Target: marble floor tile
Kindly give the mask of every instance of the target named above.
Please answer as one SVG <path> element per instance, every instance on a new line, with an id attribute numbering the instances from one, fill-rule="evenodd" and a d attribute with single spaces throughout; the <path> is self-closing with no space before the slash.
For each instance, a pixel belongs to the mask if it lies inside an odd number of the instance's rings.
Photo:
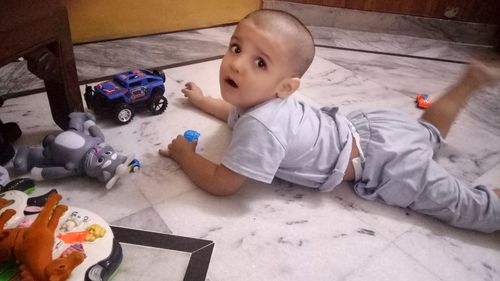
<path id="1" fill-rule="evenodd" d="M 478 184 L 482 184 L 495 183 L 500 183 L 500 164 L 498 164 L 474 180 L 473 184 L 478 185 Z"/>
<path id="2" fill-rule="evenodd" d="M 395 280 L 416 281 L 424 280 L 433 281 L 442 281 L 438 276 L 421 265 L 410 255 L 407 254 L 396 246 L 394 245 L 390 245 L 378 253 L 375 254 L 361 266 L 343 278 L 343 280 L 350 281 L 363 281 L 367 280 L 378 281 L 391 281 Z"/>
<path id="3" fill-rule="evenodd" d="M 179 281 L 183 280 L 185 272 L 189 262 L 190 254 L 177 251 L 169 251 L 162 249 L 157 249 L 127 244 L 122 244 L 124 258 L 120 267 L 112 280 L 115 281 L 126 281 L 130 280 L 141 281 L 158 280 L 161 275 L 161 280 L 168 281 Z M 170 262 L 165 262 L 167 260 Z"/>
<path id="4" fill-rule="evenodd" d="M 128 216 L 110 222 L 112 225 L 143 230 L 146 229 L 150 231 L 164 233 L 168 234 L 172 234 L 172 232 L 154 209 L 153 207 L 149 207 L 142 210 L 140 210 Z"/>
<path id="5" fill-rule="evenodd" d="M 209 271 L 209 278 L 216 280 L 336 280 L 363 264 L 365 259 L 386 247 L 390 242 L 368 223 L 358 219 L 336 199 L 334 193 L 327 194 L 313 193 L 302 188 L 293 188 L 274 185 L 270 186 L 254 182 L 247 182 L 241 192 L 230 199 L 210 196 L 197 189 L 154 206 L 165 221 L 171 222 L 172 230 L 176 233 L 214 241 L 216 245 Z M 357 252 L 356 255 L 338 255 L 333 253 Z M 186 220 L 187 213 L 192 220 Z"/>
<path id="6" fill-rule="evenodd" d="M 491 45 L 496 40 L 498 25 L 492 24 L 483 24 L 452 20 L 446 20 L 433 18 L 413 16 L 393 13 L 386 13 L 329 7 L 325 5 L 314 5 L 275 0 L 263 0 L 263 7 L 273 9 L 284 10 L 298 17 L 303 22 L 308 25 L 334 27 L 356 30 L 383 33 L 408 35 L 416 37 L 468 43 L 473 44 Z"/>
<path id="7" fill-rule="evenodd" d="M 496 240 L 489 240 L 482 234 L 473 233 L 465 231 L 443 232 L 434 227 L 424 227 L 416 226 L 393 241 L 393 244 L 416 260 L 416 263 L 426 268 L 442 280 L 500 280 L 500 273 L 497 268 L 499 259 L 500 243 Z"/>
<path id="8" fill-rule="evenodd" d="M 121 71 L 134 68 L 150 68 L 163 66 L 171 64 L 195 60 L 219 55 L 223 55 L 226 49 L 226 45 L 209 36 L 212 33 L 195 30 L 190 31 L 177 32 L 141 37 L 76 45 L 74 51 L 80 80 L 85 80 L 97 77 L 112 75 Z"/>
<path id="9" fill-rule="evenodd" d="M 493 46 L 468 44 L 443 40 L 422 38 L 404 35 L 399 35 L 366 31 L 360 31 L 343 28 L 316 26 L 309 26 L 317 45 L 328 46 L 338 48 L 343 48 L 360 51 L 387 53 L 395 55 L 410 56 L 440 60 L 460 61 L 483 60 L 499 59 L 500 56 Z"/>

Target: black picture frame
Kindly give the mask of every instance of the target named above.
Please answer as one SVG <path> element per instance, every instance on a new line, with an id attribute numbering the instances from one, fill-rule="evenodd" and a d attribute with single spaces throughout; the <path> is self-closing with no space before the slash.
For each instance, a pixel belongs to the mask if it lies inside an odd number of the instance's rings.
<path id="1" fill-rule="evenodd" d="M 116 226 L 111 226 L 115 238 L 118 242 L 136 245 L 146 246 L 164 249 L 173 250 L 190 253 L 190 258 L 183 281 L 205 281 L 214 246 L 215 245 L 213 241 L 186 237 L 149 231 Z"/>

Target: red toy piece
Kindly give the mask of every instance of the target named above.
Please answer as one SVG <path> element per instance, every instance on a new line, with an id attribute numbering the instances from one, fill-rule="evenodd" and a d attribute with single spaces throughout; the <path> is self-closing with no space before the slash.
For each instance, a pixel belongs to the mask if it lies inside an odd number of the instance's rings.
<path id="1" fill-rule="evenodd" d="M 416 103 L 418 108 L 425 109 L 429 108 L 431 106 L 431 102 L 429 98 L 429 95 L 419 94 L 418 94 L 416 98 Z"/>

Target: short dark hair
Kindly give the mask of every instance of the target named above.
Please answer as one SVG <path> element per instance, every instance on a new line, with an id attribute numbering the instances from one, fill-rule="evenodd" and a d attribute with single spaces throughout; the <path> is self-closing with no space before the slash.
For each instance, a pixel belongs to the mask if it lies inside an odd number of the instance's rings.
<path id="1" fill-rule="evenodd" d="M 296 17 L 286 12 L 280 10 L 266 9 L 260 9 L 249 14 L 243 19 L 252 19 L 257 26 L 264 28 L 272 32 L 286 37 L 287 40 L 290 41 L 290 60 L 292 61 L 295 75 L 302 77 L 312 63 L 315 53 L 314 41 L 312 35 L 306 26 Z"/>

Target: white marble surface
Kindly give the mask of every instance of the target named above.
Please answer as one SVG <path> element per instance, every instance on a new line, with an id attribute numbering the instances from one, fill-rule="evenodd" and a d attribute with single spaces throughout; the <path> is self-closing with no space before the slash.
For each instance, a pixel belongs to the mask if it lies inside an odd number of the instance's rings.
<path id="1" fill-rule="evenodd" d="M 475 45 L 445 40 L 432 39 L 406 35 L 398 35 L 380 32 L 368 31 L 361 31 L 344 28 L 317 26 L 309 26 L 317 45 L 321 45 L 342 48 L 367 51 L 368 52 L 377 52 L 436 59 L 456 61 L 469 61 L 473 59 L 480 60 L 489 60 L 498 57 L 498 53 L 495 51 L 493 46 L 485 45 Z"/>
<path id="2" fill-rule="evenodd" d="M 173 161 L 158 156 L 157 150 L 189 128 L 201 132 L 200 153 L 213 161 L 219 161 L 230 138 L 230 130 L 221 122 L 192 108 L 179 92 L 185 82 L 195 80 L 209 95 L 218 96 L 218 70 L 220 59 L 166 70 L 166 86 L 169 105 L 165 113 L 153 117 L 147 112 L 139 113 L 129 125 L 119 126 L 104 118 L 97 118 L 108 142 L 121 152 L 135 154 L 142 163 L 142 171 L 120 181 L 111 191 L 106 191 L 102 184 L 84 177 L 40 182 L 35 195 L 56 187 L 64 197 L 63 202 L 92 210 L 113 224 L 215 241 L 215 245 L 207 281 L 258 280 L 500 280 L 500 234 L 484 234 L 452 228 L 437 221 L 410 211 L 363 200 L 355 195 L 347 183 L 330 193 L 318 193 L 307 189 L 278 182 L 268 185 L 249 180 L 239 193 L 227 198 L 214 197 L 196 188 Z M 313 105 L 339 105 L 343 114 L 352 110 L 382 107 L 398 109 L 417 116 L 422 112 L 414 107 L 414 95 L 421 91 L 436 97 L 460 75 L 463 65 L 459 64 L 338 50 L 317 47 L 317 55 L 296 97 Z M 467 182 L 480 181 L 496 185 L 500 168 L 500 87 L 488 89 L 475 97 L 460 116 L 449 135 L 448 142 L 439 161 L 451 174 Z M 16 144 L 40 144 L 44 135 L 58 130 L 51 119 L 45 93 L 7 100 L 0 112 L 3 122 L 17 121 L 25 134 Z M 201 32 L 211 32 L 216 41 L 225 41 L 228 31 L 206 30 Z M 175 268 L 185 266 L 185 261 L 181 258 L 172 260 Z M 10 177 L 21 176 L 14 174 L 9 163 Z M 127 262 L 120 270 L 127 271 Z"/>
<path id="3" fill-rule="evenodd" d="M 146 247 L 122 243 L 123 254 L 124 258 L 117 273 L 112 280 L 115 281 L 127 281 L 131 280 L 138 281 L 143 281 L 158 280 L 158 276 L 162 276 L 161 280 L 170 281 L 179 281 L 183 280 L 185 272 L 189 262 L 190 254 L 183 252 Z"/>
<path id="4" fill-rule="evenodd" d="M 392 13 L 384 13 L 364 11 L 352 9 L 346 9 L 290 2 L 279 0 L 263 0 L 263 7 L 273 9 L 284 10 L 295 15 L 308 25 L 334 27 L 355 30 L 383 33 L 408 35 L 417 37 L 468 43 L 470 44 L 491 45 L 495 40 L 495 33 L 498 27 L 497 25 L 465 22 L 412 16 Z"/>

